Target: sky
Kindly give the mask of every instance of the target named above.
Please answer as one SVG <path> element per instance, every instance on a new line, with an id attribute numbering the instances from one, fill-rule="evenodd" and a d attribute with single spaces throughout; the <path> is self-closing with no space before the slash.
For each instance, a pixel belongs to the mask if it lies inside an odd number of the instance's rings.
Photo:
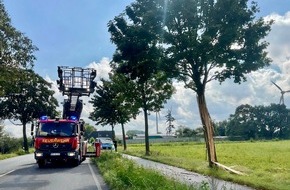
<path id="1" fill-rule="evenodd" d="M 110 70 L 109 63 L 115 50 L 115 45 L 110 42 L 110 35 L 108 32 L 107 23 L 123 12 L 126 6 L 133 2 L 133 0 L 44 0 L 2 0 L 7 11 L 11 19 L 12 25 L 31 39 L 33 44 L 40 49 L 35 54 L 37 59 L 35 62 L 34 70 L 47 80 L 53 83 L 52 89 L 56 92 L 55 96 L 61 103 L 64 98 L 58 90 L 56 85 L 57 75 L 57 66 L 84 67 L 89 67 L 97 69 L 97 76 L 96 81 L 98 82 L 100 78 L 108 78 L 108 73 Z M 270 66 L 251 73 L 247 77 L 247 82 L 240 84 L 236 84 L 231 80 L 227 80 L 223 83 L 212 82 L 207 85 L 206 94 L 206 99 L 211 118 L 215 121 L 221 121 L 226 119 L 235 112 L 236 107 L 242 104 L 259 105 L 269 105 L 272 103 L 278 103 L 281 95 L 279 89 L 270 82 L 273 81 L 277 84 L 284 90 L 290 90 L 290 38 L 289 34 L 290 28 L 290 1 L 282 0 L 256 0 L 260 9 L 260 13 L 256 16 L 275 20 L 271 31 L 266 39 L 270 44 L 267 50 L 272 61 Z M 166 121 L 165 117 L 170 109 L 175 120 L 173 123 L 176 128 L 180 125 L 194 129 L 201 126 L 200 118 L 196 101 L 196 96 L 194 92 L 184 88 L 182 83 L 175 83 L 176 92 L 157 115 L 159 132 L 166 133 Z M 136 119 L 125 125 L 125 130 L 144 130 L 144 125 L 143 112 Z M 16 126 L 5 120 L 5 129 L 11 136 L 22 137 L 22 130 L 20 126 Z M 149 122 L 149 134 L 156 134 L 156 113 L 150 113 Z M 93 125 L 95 123 L 88 119 L 88 114 L 94 110 L 89 103 L 85 103 L 82 116 L 85 121 Z M 290 93 L 284 96 L 286 106 L 290 108 Z M 110 130 L 110 126 L 94 126 L 99 130 Z M 121 127 L 116 125 L 115 129 L 117 134 L 121 134 Z M 83 97 L 84 102 L 88 102 L 91 97 Z M 59 110 L 63 110 L 60 106 Z"/>

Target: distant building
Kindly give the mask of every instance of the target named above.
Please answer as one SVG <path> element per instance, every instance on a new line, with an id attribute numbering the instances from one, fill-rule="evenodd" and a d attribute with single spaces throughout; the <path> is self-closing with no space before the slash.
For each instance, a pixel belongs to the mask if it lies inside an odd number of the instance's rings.
<path id="1" fill-rule="evenodd" d="M 168 138 L 176 138 L 176 135 L 159 134 L 151 134 L 150 136 L 149 134 L 149 139 L 153 139 Z M 133 136 L 133 139 L 145 139 L 145 134 L 135 134 L 137 135 Z"/>
<path id="2" fill-rule="evenodd" d="M 112 139 L 115 137 L 115 132 L 113 131 L 96 131 L 96 138 L 101 137 L 108 137 Z"/>

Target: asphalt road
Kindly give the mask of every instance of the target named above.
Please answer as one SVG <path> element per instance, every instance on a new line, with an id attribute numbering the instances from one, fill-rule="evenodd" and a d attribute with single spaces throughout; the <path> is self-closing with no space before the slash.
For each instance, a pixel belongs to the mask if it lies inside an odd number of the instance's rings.
<path id="1" fill-rule="evenodd" d="M 96 167 L 92 164 L 91 164 L 89 158 L 80 165 L 76 167 L 72 167 L 68 165 L 58 164 L 60 165 L 50 165 L 44 168 L 39 169 L 34 159 L 33 154 L 28 154 L 30 155 L 26 155 L 0 161 L 0 189 L 17 190 L 39 190 L 56 190 L 60 189 L 65 190 L 67 189 L 72 190 L 92 190 L 90 189 L 99 190 L 107 190 L 109 189 L 104 182 Z"/>

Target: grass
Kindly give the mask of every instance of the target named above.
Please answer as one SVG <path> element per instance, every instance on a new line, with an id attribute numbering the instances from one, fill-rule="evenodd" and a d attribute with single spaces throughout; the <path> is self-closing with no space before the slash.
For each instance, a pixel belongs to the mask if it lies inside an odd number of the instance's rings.
<path id="1" fill-rule="evenodd" d="M 0 153 L 0 160 L 2 160 L 18 156 L 26 154 L 28 153 L 26 153 L 21 149 L 18 150 L 18 151 L 11 153 L 4 154 Z M 30 149 L 29 152 L 32 152 Z"/>
<path id="2" fill-rule="evenodd" d="M 168 190 L 208 190 L 209 186 L 205 183 L 198 186 L 189 186 L 180 183 L 173 179 L 168 178 L 164 176 L 153 170 L 148 169 L 144 169 L 143 167 L 138 166 L 132 161 L 121 157 L 121 155 L 117 153 L 111 152 L 103 152 L 100 158 L 94 158 L 93 161 L 99 168 L 106 182 L 110 187 L 110 189 L 127 190 L 136 190 L 140 189 L 141 190 L 145 189 L 154 190 L 161 190 L 165 189 Z"/>
<path id="3" fill-rule="evenodd" d="M 267 141 L 263 142 L 231 142 L 217 143 L 216 146 L 218 161 L 223 164 L 246 174 L 245 176 L 240 176 L 232 174 L 220 169 L 212 169 L 208 167 L 208 162 L 206 159 L 206 150 L 204 144 L 196 143 L 177 143 L 153 144 L 150 146 L 151 156 L 144 156 L 145 150 L 144 145 L 128 145 L 128 151 L 124 152 L 125 153 L 164 163 L 200 173 L 213 176 L 230 181 L 248 185 L 258 189 L 281 190 L 290 189 L 290 164 L 289 160 L 290 156 L 290 141 Z"/>

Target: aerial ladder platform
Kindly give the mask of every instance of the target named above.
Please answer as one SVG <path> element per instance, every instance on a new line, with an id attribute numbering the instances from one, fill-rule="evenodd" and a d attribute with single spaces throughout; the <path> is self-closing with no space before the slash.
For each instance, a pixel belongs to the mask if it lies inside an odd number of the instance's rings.
<path id="1" fill-rule="evenodd" d="M 91 68 L 72 67 L 64 66 L 58 66 L 58 74 L 59 80 L 57 80 L 57 84 L 59 85 L 59 89 L 63 95 L 68 97 L 64 99 L 63 106 L 63 119 L 70 118 L 71 116 L 75 116 L 80 119 L 83 107 L 83 102 L 80 98 L 83 96 L 90 96 L 91 93 L 93 93 L 96 86 L 96 82 L 94 80 L 97 74 L 96 70 Z M 86 151 L 85 157 L 100 157 L 100 143 L 95 143 L 94 147 L 96 152 L 90 152 Z M 85 140 L 84 143 L 88 143 Z M 86 147 L 88 145 L 83 145 Z"/>

